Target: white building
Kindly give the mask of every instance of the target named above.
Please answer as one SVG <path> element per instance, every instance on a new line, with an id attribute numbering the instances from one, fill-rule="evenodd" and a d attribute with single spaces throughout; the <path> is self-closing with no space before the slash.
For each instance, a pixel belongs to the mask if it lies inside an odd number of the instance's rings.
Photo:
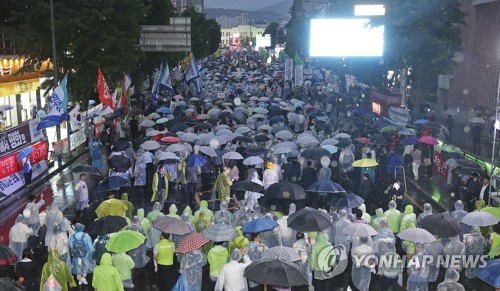
<path id="1" fill-rule="evenodd" d="M 225 47 L 232 45 L 238 45 L 242 42 L 249 43 L 254 36 L 261 35 L 265 32 L 265 27 L 256 26 L 250 25 L 239 25 L 231 28 L 221 29 L 221 46 Z"/>

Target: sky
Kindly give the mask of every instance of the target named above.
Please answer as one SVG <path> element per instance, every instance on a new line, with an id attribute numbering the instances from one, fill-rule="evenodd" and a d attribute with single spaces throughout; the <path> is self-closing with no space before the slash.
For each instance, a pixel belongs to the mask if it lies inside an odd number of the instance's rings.
<path id="1" fill-rule="evenodd" d="M 282 0 L 253 0 L 249 1 L 241 0 L 205 0 L 204 6 L 207 8 L 222 8 L 231 9 L 248 10 L 252 11 L 253 10 L 257 10 L 274 4 Z"/>

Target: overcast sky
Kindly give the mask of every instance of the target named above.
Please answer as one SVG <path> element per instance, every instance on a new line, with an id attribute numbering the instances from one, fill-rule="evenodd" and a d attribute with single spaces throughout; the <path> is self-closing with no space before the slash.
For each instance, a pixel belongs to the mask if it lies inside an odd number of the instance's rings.
<path id="1" fill-rule="evenodd" d="M 229 9 L 252 10 L 257 10 L 274 4 L 282 0 L 253 0 L 249 1 L 241 0 L 205 0 L 204 4 L 206 8 L 224 8 Z"/>

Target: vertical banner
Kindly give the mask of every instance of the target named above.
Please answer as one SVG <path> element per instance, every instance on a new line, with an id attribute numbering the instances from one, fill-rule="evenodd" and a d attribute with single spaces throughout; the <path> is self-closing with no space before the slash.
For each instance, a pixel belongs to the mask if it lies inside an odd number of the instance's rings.
<path id="1" fill-rule="evenodd" d="M 293 59 L 291 58 L 289 58 L 285 60 L 285 73 L 284 80 L 287 81 L 291 81 L 293 76 Z"/>
<path id="2" fill-rule="evenodd" d="M 302 87 L 304 82 L 303 74 L 304 66 L 302 65 L 297 65 L 295 68 L 295 86 Z"/>

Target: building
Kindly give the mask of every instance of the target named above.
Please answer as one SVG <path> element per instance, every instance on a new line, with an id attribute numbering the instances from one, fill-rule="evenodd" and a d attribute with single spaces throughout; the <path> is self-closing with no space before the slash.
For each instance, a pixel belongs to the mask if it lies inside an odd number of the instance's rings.
<path id="1" fill-rule="evenodd" d="M 238 16 L 222 16 L 216 17 L 216 21 L 221 27 L 221 29 L 227 29 L 238 26 L 239 25 L 249 25 L 253 24 L 253 19 L 250 18 L 248 13 L 244 13 Z"/>
<path id="2" fill-rule="evenodd" d="M 465 119 L 478 113 L 471 109 L 482 110 L 489 108 L 494 111 L 497 91 L 500 66 L 500 0 L 461 0 L 461 8 L 467 15 L 465 19 L 466 24 L 462 29 L 462 40 L 463 54 L 457 54 L 455 61 L 457 65 L 452 76 L 442 76 L 439 81 L 439 95 L 438 101 L 441 108 L 458 108 L 463 113 L 466 109 L 468 113 L 457 115 Z"/>
<path id="3" fill-rule="evenodd" d="M 184 12 L 187 8 L 193 7 L 197 13 L 203 13 L 204 11 L 204 0 L 171 0 L 171 2 L 175 9 L 180 13 Z"/>
<path id="4" fill-rule="evenodd" d="M 252 39 L 258 35 L 262 35 L 267 27 L 248 25 L 238 25 L 238 26 L 230 28 L 221 29 L 221 46 L 226 47 L 232 45 L 236 46 L 242 43 L 250 43 Z"/>

